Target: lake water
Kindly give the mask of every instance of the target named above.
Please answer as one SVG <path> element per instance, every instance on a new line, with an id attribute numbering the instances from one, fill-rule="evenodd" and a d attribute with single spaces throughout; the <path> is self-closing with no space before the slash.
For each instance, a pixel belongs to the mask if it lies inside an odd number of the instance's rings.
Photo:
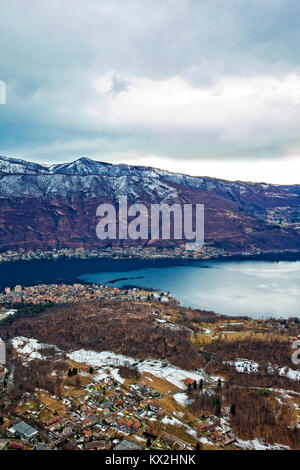
<path id="1" fill-rule="evenodd" d="M 0 289 L 17 284 L 32 285 L 39 283 L 77 282 L 82 281 L 91 283 L 108 284 L 115 287 L 123 288 L 131 286 L 146 287 L 168 291 L 184 305 L 229 314 L 247 315 L 255 317 L 268 316 L 286 317 L 291 316 L 300 316 L 300 261 L 254 261 L 250 260 L 236 261 L 220 261 L 140 260 L 70 260 L 19 262 L 0 265 Z"/>

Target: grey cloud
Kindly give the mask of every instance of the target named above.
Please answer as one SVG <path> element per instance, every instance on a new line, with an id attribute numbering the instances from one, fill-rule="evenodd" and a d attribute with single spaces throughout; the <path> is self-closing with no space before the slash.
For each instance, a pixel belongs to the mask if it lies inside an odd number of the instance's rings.
<path id="1" fill-rule="evenodd" d="M 100 75 L 113 71 L 113 83 L 110 92 L 114 97 L 130 88 L 130 76 L 144 77 L 156 80 L 167 79 L 175 75 L 181 76 L 199 88 L 226 76 L 247 76 L 265 74 L 276 76 L 284 73 L 300 71 L 300 56 L 298 52 L 300 21 L 300 4 L 294 0 L 180 0 L 111 0 L 107 2 L 95 0 L 54 0 L 50 2 L 35 0 L 1 0 L 0 79 L 7 83 L 8 105 L 0 107 L 0 154 L 32 155 L 41 159 L 62 159 L 80 153 L 94 155 L 107 160 L 114 151 L 153 153 L 176 159 L 186 156 L 191 159 L 214 158 L 279 158 L 284 155 L 289 144 L 298 145 L 297 139 L 293 140 L 290 133 L 286 136 L 260 130 L 260 122 L 251 142 L 241 141 L 230 146 L 223 142 L 221 133 L 215 134 L 203 129 L 177 129 L 164 136 L 152 130 L 137 126 L 118 127 L 105 122 L 87 120 L 82 108 L 90 94 L 91 81 Z"/>
<path id="2" fill-rule="evenodd" d="M 114 97 L 118 95 L 119 93 L 128 91 L 131 83 L 130 81 L 125 79 L 120 76 L 115 74 L 112 78 L 112 85 L 110 90 L 109 93 L 111 93 Z"/>

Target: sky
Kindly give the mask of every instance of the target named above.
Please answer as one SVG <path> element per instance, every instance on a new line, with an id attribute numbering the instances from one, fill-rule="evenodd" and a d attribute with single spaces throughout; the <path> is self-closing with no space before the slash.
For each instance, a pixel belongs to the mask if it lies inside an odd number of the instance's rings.
<path id="1" fill-rule="evenodd" d="M 71 161 L 84 156 L 105 162 L 147 165 L 200 176 L 212 176 L 233 180 L 261 181 L 286 184 L 300 184 L 300 2 L 293 0 L 53 0 L 0 0 L 0 79 L 6 90 L 6 104 L 0 104 L 0 155 L 47 163 Z"/>

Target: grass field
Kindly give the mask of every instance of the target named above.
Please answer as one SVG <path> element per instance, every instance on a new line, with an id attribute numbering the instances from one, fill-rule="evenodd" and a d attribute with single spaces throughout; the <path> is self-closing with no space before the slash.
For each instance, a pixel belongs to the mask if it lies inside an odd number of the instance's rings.
<path id="1" fill-rule="evenodd" d="M 225 341 L 232 341 L 248 339 L 265 341 L 272 340 L 289 341 L 290 337 L 272 333 L 261 332 L 251 331 L 221 331 L 215 330 L 210 333 L 199 333 L 191 335 L 190 339 L 191 343 L 195 346 L 202 347 L 214 341 L 220 340 Z"/>
<path id="2" fill-rule="evenodd" d="M 157 400 L 161 407 L 170 412 L 175 413 L 184 413 L 184 407 L 177 402 L 173 396 L 168 396 Z"/>
<path id="3" fill-rule="evenodd" d="M 61 401 L 55 399 L 49 394 L 43 391 L 39 391 L 38 394 L 38 398 L 43 404 L 59 414 L 60 414 L 64 415 L 66 412 L 65 408 Z"/>
<path id="4" fill-rule="evenodd" d="M 34 400 L 27 400 L 26 402 L 19 404 L 17 408 L 17 412 L 20 414 L 25 414 L 29 412 L 36 411 L 39 409 L 39 403 Z"/>
<path id="5" fill-rule="evenodd" d="M 178 387 L 167 380 L 161 379 L 150 373 L 146 372 L 144 372 L 142 377 L 142 381 L 144 382 L 150 387 L 154 389 L 162 395 L 164 395 L 168 393 L 169 392 L 174 393 L 181 390 Z"/>

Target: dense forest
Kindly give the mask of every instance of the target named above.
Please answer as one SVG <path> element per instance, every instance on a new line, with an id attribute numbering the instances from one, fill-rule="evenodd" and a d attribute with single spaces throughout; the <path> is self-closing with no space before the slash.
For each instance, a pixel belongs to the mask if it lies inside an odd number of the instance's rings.
<path id="1" fill-rule="evenodd" d="M 4 327 L 0 328 L 0 336 L 7 339 L 17 336 L 23 336 L 36 339 L 49 344 L 53 344 L 67 351 L 83 348 L 98 351 L 108 350 L 139 358 L 150 357 L 167 359 L 174 364 L 187 368 L 199 367 L 204 363 L 201 354 L 190 344 L 188 330 L 171 329 L 155 322 L 151 313 L 151 306 L 137 302 L 120 302 L 103 301 L 80 304 L 62 305 L 53 307 L 36 316 L 22 316 L 12 323 L 8 329 Z"/>

